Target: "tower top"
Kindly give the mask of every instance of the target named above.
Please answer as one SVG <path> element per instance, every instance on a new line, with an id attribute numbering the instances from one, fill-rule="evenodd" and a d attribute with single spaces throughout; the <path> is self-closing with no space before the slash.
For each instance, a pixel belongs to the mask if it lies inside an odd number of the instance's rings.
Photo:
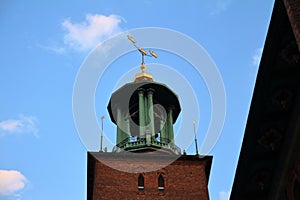
<path id="1" fill-rule="evenodd" d="M 134 80 L 134 82 L 145 81 L 153 81 L 153 76 L 145 71 L 146 70 L 146 66 L 144 60 L 144 56 L 153 57 L 158 58 L 158 56 L 154 51 L 150 50 L 149 49 L 150 56 L 148 53 L 145 49 L 136 45 L 136 41 L 132 36 L 128 35 L 128 38 L 133 44 L 141 54 L 142 56 L 142 60 L 140 68 L 141 69 L 141 73 L 136 74 Z"/>
<path id="2" fill-rule="evenodd" d="M 128 35 L 128 38 L 141 54 L 142 58 L 141 68 L 141 72 L 135 76 L 134 81 L 126 84 L 114 92 L 111 97 L 107 108 L 111 119 L 117 126 L 116 145 L 113 149 L 113 152 L 118 152 L 127 151 L 139 153 L 144 152 L 153 152 L 159 150 L 164 153 L 173 154 L 181 154 L 181 149 L 175 145 L 174 132 L 173 126 L 181 110 L 179 100 L 175 93 L 165 85 L 154 81 L 151 74 L 145 72 L 146 68 L 144 61 L 144 57 L 147 56 L 158 58 L 157 54 L 151 50 L 146 51 L 142 48 L 137 46 L 134 38 Z"/>

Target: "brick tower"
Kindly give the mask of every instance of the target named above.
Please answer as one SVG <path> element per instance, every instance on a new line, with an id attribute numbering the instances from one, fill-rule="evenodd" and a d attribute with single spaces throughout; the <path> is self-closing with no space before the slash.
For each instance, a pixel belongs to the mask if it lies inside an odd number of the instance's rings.
<path id="1" fill-rule="evenodd" d="M 176 121 L 181 110 L 180 104 L 177 95 L 165 85 L 160 83 L 154 82 L 151 74 L 145 72 L 146 67 L 144 63 L 144 56 L 148 54 L 144 49 L 138 48 L 142 56 L 141 73 L 136 75 L 133 82 L 126 84 L 113 93 L 110 100 L 107 108 L 112 122 L 116 124 L 116 145 L 111 152 L 88 152 L 87 195 L 87 200 L 110 199 L 186 199 L 195 199 L 208 200 L 208 182 L 212 160 L 211 156 L 188 155 L 182 154 L 181 149 L 175 145 L 173 125 Z M 153 51 L 149 51 L 152 56 L 158 57 Z M 135 43 L 135 40 L 129 36 L 128 38 Z"/>

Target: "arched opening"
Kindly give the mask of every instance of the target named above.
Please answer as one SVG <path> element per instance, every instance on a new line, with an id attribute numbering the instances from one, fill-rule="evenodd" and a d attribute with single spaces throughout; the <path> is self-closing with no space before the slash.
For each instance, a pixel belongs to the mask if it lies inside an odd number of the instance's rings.
<path id="1" fill-rule="evenodd" d="M 158 190 L 161 192 L 165 191 L 164 190 L 164 179 L 161 173 L 158 177 Z"/>
<path id="2" fill-rule="evenodd" d="M 144 176 L 141 174 L 139 174 L 138 179 L 138 191 L 144 191 Z"/>

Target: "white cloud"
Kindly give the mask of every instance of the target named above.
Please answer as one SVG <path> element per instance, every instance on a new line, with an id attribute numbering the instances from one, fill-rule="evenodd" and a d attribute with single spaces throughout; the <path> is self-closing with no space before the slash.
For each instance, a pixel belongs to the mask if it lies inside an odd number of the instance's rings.
<path id="1" fill-rule="evenodd" d="M 227 10 L 232 1 L 233 0 L 217 0 L 215 3 L 214 7 L 211 12 L 210 14 L 213 15 L 215 15 Z"/>
<path id="2" fill-rule="evenodd" d="M 47 50 L 61 55 L 65 53 L 66 51 L 67 50 L 63 47 L 60 47 L 56 45 L 45 45 L 37 44 L 37 46 L 45 50 Z"/>
<path id="3" fill-rule="evenodd" d="M 221 191 L 219 194 L 220 200 L 229 200 L 230 196 L 230 191 Z"/>
<path id="4" fill-rule="evenodd" d="M 16 119 L 9 119 L 1 121 L 0 122 L 0 135 L 4 135 L 10 133 L 31 133 L 38 137 L 37 120 L 37 118 L 32 116 L 30 116 L 18 115 L 20 116 Z"/>
<path id="5" fill-rule="evenodd" d="M 110 15 L 108 16 L 96 14 L 95 15 L 87 14 L 84 22 L 76 23 L 72 23 L 69 18 L 62 22 L 62 26 L 67 32 L 64 38 L 64 43 L 75 50 L 82 51 L 88 50 L 94 48 L 98 43 L 102 42 L 109 37 L 117 33 L 121 32 L 120 23 L 122 22 L 122 18 L 117 15 Z"/>
<path id="6" fill-rule="evenodd" d="M 20 172 L 19 171 L 11 170 L 0 170 L 0 195 L 12 195 L 16 197 L 20 195 L 16 194 L 18 191 L 24 188 L 27 181 L 26 177 Z"/>
<path id="7" fill-rule="evenodd" d="M 257 49 L 256 49 L 253 56 L 252 57 L 252 65 L 257 66 L 259 65 L 261 59 L 263 48 L 259 48 Z"/>

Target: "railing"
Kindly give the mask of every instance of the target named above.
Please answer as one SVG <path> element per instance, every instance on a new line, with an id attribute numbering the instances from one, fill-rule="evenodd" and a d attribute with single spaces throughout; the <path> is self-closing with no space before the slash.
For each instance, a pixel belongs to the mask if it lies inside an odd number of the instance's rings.
<path id="1" fill-rule="evenodd" d="M 163 138 L 159 137 L 157 138 L 153 138 L 163 144 L 168 144 L 172 141 L 167 138 Z"/>
<path id="2" fill-rule="evenodd" d="M 137 138 L 137 140 L 135 141 L 133 141 L 129 143 L 127 143 L 125 147 L 130 147 L 141 146 L 146 145 L 146 138 Z"/>
<path id="3" fill-rule="evenodd" d="M 128 137 L 115 146 L 114 146 L 112 151 L 115 152 L 119 152 L 126 149 L 135 147 L 144 146 L 146 145 L 146 138 L 142 138 L 132 137 L 130 138 Z M 177 154 L 181 154 L 181 149 L 170 140 L 168 138 L 152 137 L 151 138 L 151 145 L 155 145 L 154 146 L 167 148 L 171 150 L 175 153 Z"/>
<path id="4" fill-rule="evenodd" d="M 170 147 L 173 151 L 174 152 L 177 154 L 181 154 L 181 149 L 176 145 L 172 143 L 170 143 Z"/>
<path id="5" fill-rule="evenodd" d="M 115 146 L 119 146 L 117 147 L 121 148 L 125 145 L 130 142 L 130 138 L 126 138 L 118 144 Z"/>

